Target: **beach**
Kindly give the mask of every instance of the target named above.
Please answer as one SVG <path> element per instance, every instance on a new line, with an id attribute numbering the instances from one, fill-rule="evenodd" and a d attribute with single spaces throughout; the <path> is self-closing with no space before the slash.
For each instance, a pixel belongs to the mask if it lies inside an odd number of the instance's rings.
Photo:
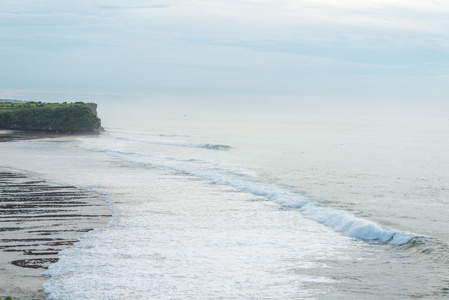
<path id="1" fill-rule="evenodd" d="M 347 300 L 449 299 L 449 59 L 449 1 L 310 1 L 122 1 L 6 1 L 1 3 L 0 34 L 0 200 L 0 299 L 101 300 L 129 299 L 186 300 L 253 299 L 280 300 Z"/>
<path id="2" fill-rule="evenodd" d="M 44 180 L 35 174 L 0 166 L 0 283 L 0 297 L 10 296 L 14 299 L 46 299 L 47 297 L 41 286 L 49 277 L 42 274 L 50 265 L 58 261 L 58 253 L 64 249 L 72 246 L 83 234 L 108 222 L 111 213 L 104 200 L 99 194 L 80 189 L 73 186 L 53 183 Z M 9 132 L 4 134 L 0 141 L 26 140 L 50 136 L 46 134 L 42 134 Z"/>
<path id="3" fill-rule="evenodd" d="M 11 130 L 0 129 L 0 142 L 5 142 L 23 140 L 27 140 L 43 138 L 52 138 L 64 136 L 64 134 L 59 134 L 52 132 L 44 132 L 34 131 L 36 132 L 31 131 Z"/>
<path id="4" fill-rule="evenodd" d="M 46 189 L 53 190 L 52 210 L 77 210 L 62 212 L 43 212 L 47 207 L 29 207 L 39 218 L 17 218 L 25 214 L 3 216 L 18 221 L 5 227 L 16 227 L 18 231 L 3 231 L 11 246 L 8 261 L 34 262 L 38 269 L 20 267 L 24 275 L 40 279 L 34 286 L 44 288 L 38 295 L 52 299 L 402 299 L 447 299 L 448 266 L 446 221 L 447 217 L 447 138 L 447 120 L 385 119 L 223 115 L 186 116 L 170 115 L 145 118 L 128 126 L 117 124 L 98 136 L 65 136 L 12 141 L 0 144 L 0 164 L 7 180 L 1 186 L 17 186 L 16 191 L 6 193 L 20 198 L 20 190 L 30 199 Z M 79 203 L 60 203 L 61 193 L 68 193 L 67 198 Z M 24 243 L 36 245 L 20 248 L 16 239 L 29 239 Z M 31 258 L 24 253 L 36 254 L 36 261 L 23 261 Z M 27 225 L 23 221 L 37 220 L 39 225 Z M 8 278 L 23 290 L 27 286 Z M 81 214 L 88 225 L 80 226 Z M 55 243 L 66 242 L 65 250 Z M 18 267 L 7 262 L 7 268 Z M 57 261 L 45 268 L 56 257 Z"/>

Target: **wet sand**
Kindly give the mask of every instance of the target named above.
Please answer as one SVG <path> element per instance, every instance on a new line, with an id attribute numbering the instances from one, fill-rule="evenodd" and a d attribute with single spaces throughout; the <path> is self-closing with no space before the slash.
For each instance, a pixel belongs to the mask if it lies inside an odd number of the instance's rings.
<path id="1" fill-rule="evenodd" d="M 0 167 L 0 298 L 10 296 L 14 299 L 46 299 L 46 295 L 41 286 L 48 278 L 42 274 L 50 265 L 58 260 L 58 253 L 74 244 L 83 234 L 108 222 L 111 212 L 100 195 L 71 186 L 65 186 L 47 182 L 32 174 Z"/>
<path id="2" fill-rule="evenodd" d="M 0 129 L 0 142 L 7 142 L 17 140 L 26 140 L 44 138 L 54 138 L 58 137 L 65 136 L 68 134 L 51 132 L 30 131 L 10 130 Z"/>

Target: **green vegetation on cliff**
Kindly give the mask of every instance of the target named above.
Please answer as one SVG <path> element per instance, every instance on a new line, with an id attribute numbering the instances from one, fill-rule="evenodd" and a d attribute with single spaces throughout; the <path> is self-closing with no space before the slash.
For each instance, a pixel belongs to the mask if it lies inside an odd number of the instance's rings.
<path id="1" fill-rule="evenodd" d="M 31 102 L 22 103 L 0 102 L 0 128 L 7 129 L 42 131 L 63 132 L 75 132 L 98 133 L 101 127 L 101 122 L 96 113 L 97 104 L 80 102 L 70 103 L 53 103 Z"/>

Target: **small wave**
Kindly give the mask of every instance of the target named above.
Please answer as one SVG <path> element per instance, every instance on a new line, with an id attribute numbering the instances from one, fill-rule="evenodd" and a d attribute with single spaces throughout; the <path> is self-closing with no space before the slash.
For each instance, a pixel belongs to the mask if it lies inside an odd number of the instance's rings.
<path id="1" fill-rule="evenodd" d="M 125 129 L 114 127 L 106 127 L 105 129 L 109 132 L 113 134 L 119 134 L 134 135 L 143 136 L 162 137 L 176 137 L 180 135 L 168 133 L 159 133 L 149 132 L 138 130 L 133 130 Z"/>
<path id="2" fill-rule="evenodd" d="M 161 145 L 172 146 L 181 147 L 196 148 L 200 148 L 212 150 L 228 150 L 232 149 L 232 147 L 227 145 L 213 144 L 209 144 L 211 143 L 204 144 L 186 143 L 178 141 L 162 140 L 152 140 L 140 139 L 124 137 L 115 137 L 115 139 L 133 142 Z"/>
<path id="3" fill-rule="evenodd" d="M 316 203 L 309 203 L 300 209 L 303 215 L 346 235 L 365 240 L 379 240 L 386 243 L 387 242 L 394 245 L 402 245 L 407 243 L 418 235 L 382 227 L 375 223 L 364 219 L 358 218 L 350 213 L 322 206 Z"/>
<path id="4" fill-rule="evenodd" d="M 209 144 L 199 144 L 195 146 L 199 146 L 197 147 L 201 148 L 216 150 L 228 150 L 232 148 L 232 147 L 227 145 Z"/>
<path id="5" fill-rule="evenodd" d="M 449 264 L 449 244 L 441 240 L 435 238 L 429 237 L 415 237 L 405 244 L 401 245 L 401 249 L 413 255 L 422 255 L 432 260 L 440 263 Z"/>
<path id="6" fill-rule="evenodd" d="M 148 165 L 171 169 L 202 178 L 206 179 L 214 183 L 218 184 L 231 186 L 240 190 L 264 197 L 285 207 L 297 209 L 306 217 L 333 229 L 335 231 L 348 236 L 364 240 L 376 240 L 395 245 L 403 245 L 408 243 L 419 235 L 383 227 L 371 221 L 357 217 L 347 212 L 323 206 L 312 199 L 304 196 L 296 191 L 273 184 L 259 181 L 257 179 L 242 173 L 238 173 L 209 164 L 205 162 L 200 163 L 195 160 L 179 160 L 174 158 L 137 153 L 123 152 L 106 149 L 99 146 L 84 143 L 80 146 L 86 150 L 99 151 L 126 161 L 137 164 Z"/>

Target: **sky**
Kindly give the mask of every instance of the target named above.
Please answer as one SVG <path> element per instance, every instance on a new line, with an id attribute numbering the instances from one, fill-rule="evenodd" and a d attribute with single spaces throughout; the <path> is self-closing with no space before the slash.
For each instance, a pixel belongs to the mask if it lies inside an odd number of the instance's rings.
<path id="1" fill-rule="evenodd" d="M 0 98 L 46 101 L 91 101 L 113 105 L 124 102 L 144 104 L 156 111 L 245 112 L 371 114 L 403 114 L 447 117 L 449 112 L 449 1 L 445 0 L 229 0 L 146 0 L 87 0 L 0 0 Z"/>

